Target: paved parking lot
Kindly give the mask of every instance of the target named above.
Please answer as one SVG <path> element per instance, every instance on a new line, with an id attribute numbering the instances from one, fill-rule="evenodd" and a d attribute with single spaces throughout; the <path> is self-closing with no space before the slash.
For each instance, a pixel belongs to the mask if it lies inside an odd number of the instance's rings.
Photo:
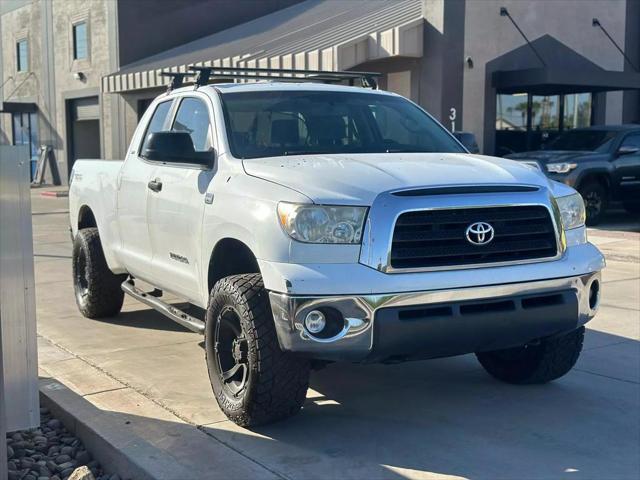
<path id="1" fill-rule="evenodd" d="M 41 198 L 35 191 L 32 198 L 41 377 L 53 377 L 95 407 L 95 415 L 107 417 L 110 427 L 123 429 L 136 439 L 136 449 L 143 443 L 175 468 L 193 473 L 192 478 L 328 478 L 514 478 L 640 479 L 640 223 L 618 212 L 601 229 L 590 231 L 590 237 L 607 255 L 601 312 L 589 325 L 583 354 L 572 373 L 549 385 L 514 387 L 490 379 L 472 356 L 388 366 L 333 365 L 312 375 L 308 399 L 301 414 L 286 422 L 249 432 L 227 421 L 214 402 L 206 372 L 201 338 L 128 298 L 123 313 L 108 321 L 91 321 L 79 316 L 73 299 L 66 199 Z"/>

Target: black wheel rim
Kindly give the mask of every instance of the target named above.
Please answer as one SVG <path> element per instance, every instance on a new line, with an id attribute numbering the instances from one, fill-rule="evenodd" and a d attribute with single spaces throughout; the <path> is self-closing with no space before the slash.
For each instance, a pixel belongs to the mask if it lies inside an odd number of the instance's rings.
<path id="1" fill-rule="evenodd" d="M 214 349 L 216 361 L 217 373 L 223 388 L 234 397 L 242 396 L 247 385 L 249 368 L 248 361 L 248 342 L 242 331 L 240 317 L 232 307 L 226 307 L 221 311 L 216 320 L 216 326 L 214 340 Z"/>
<path id="2" fill-rule="evenodd" d="M 600 214 L 602 207 L 602 198 L 600 194 L 596 191 L 588 191 L 584 196 L 585 207 L 587 216 L 588 218 L 592 218 L 596 217 Z"/>
<path id="3" fill-rule="evenodd" d="M 88 295 L 89 285 L 87 266 L 87 261 L 85 253 L 82 249 L 80 249 L 74 260 L 74 266 L 75 288 L 77 297 L 81 302 Z"/>

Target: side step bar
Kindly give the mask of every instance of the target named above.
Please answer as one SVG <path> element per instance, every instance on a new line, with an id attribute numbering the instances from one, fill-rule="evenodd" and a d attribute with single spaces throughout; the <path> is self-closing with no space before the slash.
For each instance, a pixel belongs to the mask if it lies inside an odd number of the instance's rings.
<path id="1" fill-rule="evenodd" d="M 205 323 L 203 321 L 193 317 L 174 307 L 160 300 L 150 293 L 146 293 L 135 286 L 132 280 L 129 279 L 122 283 L 121 287 L 123 291 L 137 300 L 153 308 L 175 322 L 196 333 L 204 334 Z"/>

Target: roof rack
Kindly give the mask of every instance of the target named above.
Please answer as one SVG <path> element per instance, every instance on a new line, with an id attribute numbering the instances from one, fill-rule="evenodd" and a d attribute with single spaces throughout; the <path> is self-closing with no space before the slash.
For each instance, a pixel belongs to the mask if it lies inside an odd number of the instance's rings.
<path id="1" fill-rule="evenodd" d="M 358 79 L 363 87 L 377 89 L 378 85 L 376 79 L 382 74 L 374 72 L 346 71 L 330 71 L 291 69 L 269 68 L 231 67 L 212 67 L 190 66 L 188 68 L 192 73 L 161 72 L 162 75 L 173 77 L 168 90 L 181 87 L 186 77 L 197 75 L 194 82 L 196 87 L 207 85 L 211 80 L 218 79 L 233 80 L 242 79 L 292 81 L 296 82 L 305 81 L 317 81 L 328 83 L 347 81 L 353 86 Z"/>
<path id="2" fill-rule="evenodd" d="M 171 81 L 166 89 L 169 91 L 183 86 L 184 80 L 187 77 L 191 77 L 195 75 L 195 73 L 187 72 L 168 72 L 164 71 L 159 74 L 162 76 L 171 77 Z"/>

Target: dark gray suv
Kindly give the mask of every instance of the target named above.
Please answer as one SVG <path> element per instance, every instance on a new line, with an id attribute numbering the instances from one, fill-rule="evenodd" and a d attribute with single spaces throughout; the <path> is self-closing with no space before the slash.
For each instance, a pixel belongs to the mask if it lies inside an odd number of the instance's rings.
<path id="1" fill-rule="evenodd" d="M 610 200 L 621 200 L 628 211 L 636 214 L 640 212 L 640 125 L 620 125 L 618 126 L 597 126 L 567 131 L 558 136 L 542 150 L 510 154 L 507 158 L 537 165 L 548 177 L 576 188 L 583 196 L 587 212 L 587 225 L 595 225 L 601 220 Z"/>

